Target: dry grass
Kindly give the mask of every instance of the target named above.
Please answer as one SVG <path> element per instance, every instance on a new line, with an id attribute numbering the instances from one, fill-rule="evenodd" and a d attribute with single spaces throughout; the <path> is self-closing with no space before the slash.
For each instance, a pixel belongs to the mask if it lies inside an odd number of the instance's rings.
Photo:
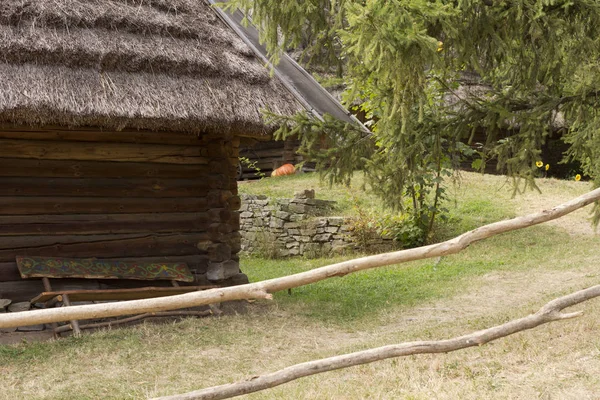
<path id="1" fill-rule="evenodd" d="M 411 299 L 411 305 L 404 304 L 402 297 L 392 297 L 388 305 L 373 296 L 373 312 L 344 319 L 298 312 L 311 303 L 303 303 L 301 292 L 277 297 L 273 303 L 258 302 L 247 306 L 249 311 L 220 318 L 199 319 L 160 325 L 145 324 L 137 327 L 95 333 L 76 340 L 71 338 L 55 342 L 0 346 L 0 399 L 26 398 L 30 399 L 139 398 L 177 393 L 242 379 L 304 361 L 392 343 L 422 339 L 443 339 L 498 324 L 534 311 L 551 298 L 599 283 L 600 237 L 589 234 L 584 213 L 567 224 L 538 228 L 476 244 L 461 254 L 443 259 L 438 269 L 452 268 L 458 271 L 452 279 L 436 281 L 438 285 L 448 285 L 448 289 L 433 296 Z M 600 399 L 600 302 L 596 300 L 576 308 L 586 312 L 583 317 L 524 332 L 488 345 L 443 355 L 424 355 L 380 362 L 302 379 L 277 388 L 245 397 L 253 399 Z M 456 213 L 465 215 L 470 210 L 473 223 L 487 218 L 485 214 L 503 206 L 508 214 L 537 208 L 542 198 L 532 195 L 511 199 L 509 186 L 498 191 L 502 178 L 466 174 Z M 547 181 L 539 182 L 551 205 L 586 190 L 584 183 Z M 353 286 L 345 278 L 336 281 L 345 286 L 347 298 L 353 297 Z M 375 281 L 392 275 L 374 275 L 368 277 Z M 334 290 L 333 286 L 319 286 L 321 291 Z"/>

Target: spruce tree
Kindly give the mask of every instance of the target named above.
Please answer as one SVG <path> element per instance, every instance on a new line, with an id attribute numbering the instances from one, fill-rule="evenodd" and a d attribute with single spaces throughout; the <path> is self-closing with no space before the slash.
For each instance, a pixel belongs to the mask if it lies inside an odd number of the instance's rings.
<path id="1" fill-rule="evenodd" d="M 439 197 L 443 190 L 440 183 L 453 167 L 458 155 L 474 151 L 466 145 L 476 132 L 484 132 L 486 140 L 481 148 L 476 149 L 479 160 L 474 164 L 482 168 L 491 160 L 524 186 L 535 188 L 536 164 L 541 158 L 541 148 L 551 135 L 558 135 L 569 146 L 564 159 L 580 162 L 583 174 L 600 187 L 600 0 L 233 0 L 228 4 L 250 12 L 275 60 L 279 52 L 305 44 L 307 54 L 344 66 L 345 98 L 347 105 L 358 104 L 370 120 L 371 135 L 328 118 L 318 122 L 303 114 L 290 118 L 280 133 L 300 135 L 303 139 L 303 150 L 329 166 L 331 181 L 346 181 L 355 168 L 363 168 L 371 187 L 392 207 L 409 210 L 420 228 L 427 233 L 440 210 Z M 476 80 L 479 90 L 466 92 L 460 82 L 466 79 Z M 324 131 L 328 147 L 323 149 L 322 135 Z"/>

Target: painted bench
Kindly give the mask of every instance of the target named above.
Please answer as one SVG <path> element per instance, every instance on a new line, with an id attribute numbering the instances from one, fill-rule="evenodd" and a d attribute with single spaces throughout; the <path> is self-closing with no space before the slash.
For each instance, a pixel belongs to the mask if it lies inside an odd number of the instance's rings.
<path id="1" fill-rule="evenodd" d="M 44 291 L 32 299 L 30 303 L 43 303 L 47 308 L 62 304 L 69 307 L 73 302 L 90 301 L 114 301 L 143 299 L 167 296 L 186 293 L 194 291 L 213 288 L 217 286 L 180 286 L 179 282 L 191 283 L 195 280 L 186 263 L 157 263 L 111 260 L 102 260 L 91 258 L 67 258 L 24 256 L 16 256 L 17 265 L 22 278 L 41 278 L 44 286 Z M 127 289 L 97 289 L 53 290 L 50 279 L 71 279 L 73 278 L 88 279 L 117 279 L 138 280 L 150 282 L 169 281 L 171 287 L 161 287 L 151 286 Z M 106 326 L 115 324 L 119 321 L 113 322 L 99 323 L 81 326 L 78 321 L 72 320 L 69 327 L 53 325 L 55 335 L 72 328 L 74 335 L 80 335 L 82 328 Z M 202 312 L 191 312 L 152 313 L 146 316 L 181 315 L 206 315 Z M 121 321 L 132 321 L 131 317 Z"/>

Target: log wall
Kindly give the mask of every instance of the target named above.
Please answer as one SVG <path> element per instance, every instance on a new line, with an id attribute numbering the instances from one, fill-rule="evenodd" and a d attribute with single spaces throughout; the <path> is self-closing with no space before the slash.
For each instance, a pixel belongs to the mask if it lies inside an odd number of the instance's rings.
<path id="1" fill-rule="evenodd" d="M 37 280 L 21 281 L 15 262 L 15 255 L 24 255 L 172 261 L 185 261 L 196 275 L 198 283 L 239 279 L 238 253 L 240 249 L 239 220 L 236 172 L 240 144 L 236 139 L 220 137 L 198 137 L 179 134 L 130 131 L 118 132 L 100 132 L 92 129 L 70 130 L 57 128 L 31 129 L 0 126 L 0 296 L 20 301 L 39 289 Z M 78 286 L 95 285 L 130 286 L 135 282 L 77 282 Z"/>

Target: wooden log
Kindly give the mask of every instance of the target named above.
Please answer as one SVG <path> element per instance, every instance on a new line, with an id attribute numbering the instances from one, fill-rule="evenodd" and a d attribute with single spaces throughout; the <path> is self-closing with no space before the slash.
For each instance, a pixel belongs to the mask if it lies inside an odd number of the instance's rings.
<path id="1" fill-rule="evenodd" d="M 207 152 L 207 157 L 212 158 L 219 159 L 228 157 L 229 152 L 225 142 L 221 140 L 222 141 L 212 141 L 206 144 Z"/>
<path id="2" fill-rule="evenodd" d="M 75 214 L 0 216 L 0 236 L 43 235 L 98 234 L 140 233 L 199 232 L 206 230 L 211 222 L 227 222 L 231 218 L 230 211 L 225 209 L 202 212 L 178 213 L 145 213 L 123 214 Z"/>
<path id="3" fill-rule="evenodd" d="M 219 221 L 226 222 L 231 221 L 232 218 L 234 218 L 232 211 L 226 208 L 214 208 L 207 211 L 210 216 L 210 220 L 213 221 Z"/>
<path id="4" fill-rule="evenodd" d="M 207 165 L 195 164 L 168 164 L 133 162 L 123 162 L 79 161 L 57 160 L 44 160 L 9 158 L 0 158 L 0 176 L 7 177 L 37 177 L 58 178 L 62 177 L 85 178 L 139 178 L 143 177 L 152 178 L 197 178 L 209 175 L 210 170 Z"/>
<path id="5" fill-rule="evenodd" d="M 233 211 L 232 210 L 230 219 L 227 221 L 231 226 L 234 231 L 239 231 L 240 229 L 240 212 L 238 211 Z"/>
<path id="6" fill-rule="evenodd" d="M 272 293 L 317 282 L 334 277 L 340 277 L 359 271 L 422 259 L 444 256 L 458 253 L 474 243 L 496 235 L 532 226 L 559 218 L 592 203 L 600 201 L 600 187 L 558 206 L 536 213 L 493 223 L 483 226 L 446 241 L 417 248 L 359 258 L 330 265 L 291 275 L 234 287 L 222 288 L 155 299 L 138 300 L 108 304 L 87 305 L 65 308 L 29 311 L 25 313 L 12 313 L 0 314 L 0 328 L 7 328 L 44 323 L 59 322 L 72 319 L 101 318 L 150 312 L 165 311 L 211 304 L 217 302 L 256 298 L 271 299 Z M 592 289 L 600 292 L 600 285 Z M 0 293 L 4 292 L 0 282 Z"/>
<path id="7" fill-rule="evenodd" d="M 231 259 L 232 254 L 232 250 L 228 244 L 222 243 L 217 243 L 209 249 L 208 254 L 210 261 L 214 261 L 218 262 L 225 261 Z"/>
<path id="8" fill-rule="evenodd" d="M 231 233 L 233 230 L 233 226 L 229 224 L 221 223 L 210 223 L 207 229 L 207 232 L 217 234 L 215 233 L 227 234 Z"/>
<path id="9" fill-rule="evenodd" d="M 232 197 L 228 199 L 227 203 L 229 207 L 230 210 L 236 211 L 240 209 L 241 205 L 241 198 L 238 196 L 232 196 Z"/>
<path id="10" fill-rule="evenodd" d="M 43 141 L 0 139 L 0 157 L 6 157 L 32 159 L 59 160 L 75 160 L 129 162 L 144 162 L 178 164 L 208 164 L 207 149 L 203 147 L 172 145 L 119 143 L 97 143 L 54 141 Z"/>
<path id="11" fill-rule="evenodd" d="M 207 198 L 201 198 L 123 198 L 88 198 L 84 197 L 78 198 L 56 197 L 0 197 L 0 215 L 28 215 L 51 214 L 87 214 L 152 213 L 167 212 L 171 213 L 180 212 L 201 212 L 207 210 Z"/>
<path id="12" fill-rule="evenodd" d="M 70 320 L 70 325 L 73 331 L 73 333 L 75 337 L 79 337 L 81 335 L 81 331 L 79 327 L 79 323 L 78 320 Z M 66 294 L 62 294 L 64 305 L 68 307 L 72 305 L 70 299 L 69 295 L 65 293 Z"/>
<path id="13" fill-rule="evenodd" d="M 126 178 L 58 178 L 0 177 L 0 196 L 31 196 L 84 197 L 204 197 L 207 191 L 222 187 L 225 181 L 220 177 L 206 176 L 201 179 L 148 179 Z"/>
<path id="14" fill-rule="evenodd" d="M 207 193 L 207 203 L 208 207 L 213 208 L 224 208 L 227 204 L 228 200 L 234 196 L 230 191 L 226 190 L 212 190 Z"/>
<path id="15" fill-rule="evenodd" d="M 208 163 L 208 168 L 211 173 L 225 174 L 227 176 L 235 176 L 237 171 L 237 166 L 232 166 L 229 161 L 229 158 L 224 157 L 220 159 L 211 159 Z"/>
<path id="16" fill-rule="evenodd" d="M 204 317 L 213 315 L 212 310 L 207 310 L 205 311 L 175 311 L 165 312 L 147 313 L 111 321 L 102 322 L 80 325 L 80 329 L 95 329 L 105 327 L 110 327 L 118 325 L 127 324 L 150 318 L 171 317 L 187 317 L 191 316 L 198 317 Z M 57 333 L 62 333 L 71 330 L 70 325 L 64 325 L 59 327 L 54 331 Z"/>
<path id="17" fill-rule="evenodd" d="M 192 233 L 188 234 L 156 234 L 152 235 L 144 234 L 94 235 L 68 236 L 16 236 L 6 237 L 0 241 L 0 262 L 11 262 L 18 255 L 83 258 L 87 257 L 106 258 L 168 256 L 178 256 L 198 254 L 197 243 L 202 240 L 209 240 L 213 237 L 219 237 L 219 233 L 214 234 L 206 233 Z"/>
<path id="18" fill-rule="evenodd" d="M 419 341 L 394 344 L 326 358 L 293 365 L 277 371 L 260 376 L 254 376 L 246 380 L 235 383 L 211 387 L 178 395 L 160 397 L 153 400 L 221 400 L 248 394 L 275 387 L 300 378 L 325 372 L 374 362 L 386 359 L 421 354 L 440 354 L 485 344 L 503 337 L 534 328 L 553 321 L 565 320 L 581 316 L 583 311 L 566 313 L 561 312 L 566 308 L 576 305 L 600 296 L 600 284 L 550 301 L 533 314 L 506 322 L 506 323 L 460 336 L 442 340 Z"/>
<path id="19" fill-rule="evenodd" d="M 63 295 L 63 300 L 68 296 L 71 302 L 90 301 L 124 301 L 128 300 L 154 298 L 186 293 L 201 290 L 216 288 L 216 285 L 200 286 L 160 287 L 154 286 L 154 282 L 146 282 L 146 286 L 139 288 L 120 289 L 74 290 L 70 290 L 43 292 L 31 300 L 32 303 L 44 303 L 59 295 Z"/>
<path id="20" fill-rule="evenodd" d="M 193 135 L 183 133 L 169 132 L 139 131 L 135 130 L 113 131 L 100 130 L 97 128 L 78 128 L 73 130 L 69 130 L 59 127 L 49 127 L 39 128 L 19 126 L 12 126 L 4 124 L 0 124 L 0 138 L 7 139 L 34 140 L 63 141 L 100 142 L 134 143 L 141 144 L 171 144 L 191 146 L 198 146 L 206 144 L 203 138 Z"/>

